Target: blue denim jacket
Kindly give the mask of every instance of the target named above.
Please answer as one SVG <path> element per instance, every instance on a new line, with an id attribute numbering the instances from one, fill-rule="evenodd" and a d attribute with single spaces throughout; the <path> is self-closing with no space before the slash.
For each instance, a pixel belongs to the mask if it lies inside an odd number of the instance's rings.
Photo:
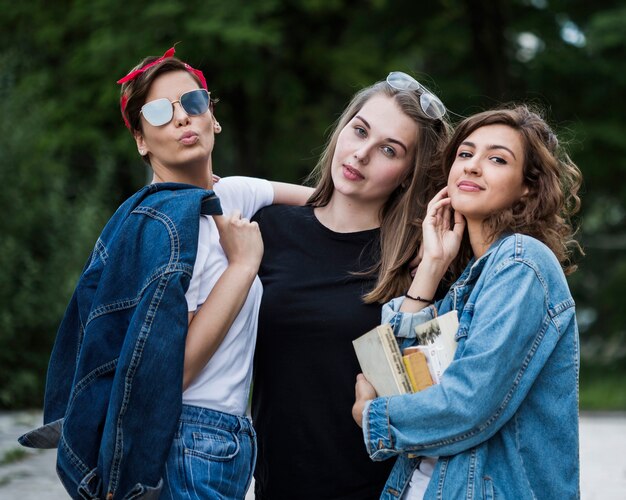
<path id="1" fill-rule="evenodd" d="M 455 357 L 439 384 L 416 394 L 378 398 L 369 403 L 364 410 L 364 436 L 368 452 L 373 460 L 383 460 L 393 456 L 399 456 L 380 498 L 396 499 L 402 495 L 419 461 L 418 455 L 440 457 L 424 497 L 428 499 L 567 499 L 579 497 L 578 400 L 579 346 L 574 304 L 559 263 L 547 247 L 531 237 L 516 234 L 500 239 L 479 259 L 470 263 L 442 301 L 435 305 L 440 314 L 456 309 L 459 315 L 458 345 Z M 398 313 L 402 300 L 398 298 L 383 306 L 383 322 L 391 323 L 403 347 L 416 343 L 413 326 L 433 318 L 435 309 L 431 307 L 414 314 Z"/>
<path id="2" fill-rule="evenodd" d="M 185 297 L 196 258 L 200 214 L 220 214 L 222 209 L 214 192 L 183 184 L 161 183 L 144 187 L 120 206 L 104 228 L 83 271 L 59 328 L 49 364 L 44 405 L 44 426 L 20 437 L 21 444 L 34 447 L 58 447 L 57 471 L 68 493 L 74 498 L 91 499 L 102 498 L 113 499 L 158 498 L 163 470 L 181 410 L 184 349 L 187 326 L 187 309 Z"/>

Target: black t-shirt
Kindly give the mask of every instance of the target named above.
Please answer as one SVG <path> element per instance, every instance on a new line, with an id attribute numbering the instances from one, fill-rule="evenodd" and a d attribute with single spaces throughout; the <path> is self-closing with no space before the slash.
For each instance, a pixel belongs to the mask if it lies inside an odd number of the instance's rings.
<path id="1" fill-rule="evenodd" d="M 265 251 L 259 273 L 264 289 L 260 312 L 253 387 L 252 416 L 258 435 L 259 447 L 255 475 L 257 500 L 310 499 L 362 500 L 379 498 L 394 461 L 372 462 L 366 452 L 361 430 L 351 417 L 356 376 L 360 371 L 351 341 L 380 323 L 381 305 L 362 303 L 361 296 L 372 288 L 375 280 L 350 273 L 369 269 L 378 253 L 379 229 L 350 233 L 335 233 L 324 226 L 315 218 L 312 207 L 270 206 L 255 215 L 263 236 Z"/>

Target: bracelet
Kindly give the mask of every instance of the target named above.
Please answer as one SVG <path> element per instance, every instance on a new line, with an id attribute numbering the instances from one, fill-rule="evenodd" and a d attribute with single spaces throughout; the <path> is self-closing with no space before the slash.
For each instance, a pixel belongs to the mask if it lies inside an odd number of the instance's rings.
<path id="1" fill-rule="evenodd" d="M 432 300 L 426 299 L 419 296 L 412 296 L 407 293 L 409 292 L 405 293 L 405 297 L 406 297 L 413 300 L 422 302 L 428 304 L 432 304 L 435 302 Z"/>

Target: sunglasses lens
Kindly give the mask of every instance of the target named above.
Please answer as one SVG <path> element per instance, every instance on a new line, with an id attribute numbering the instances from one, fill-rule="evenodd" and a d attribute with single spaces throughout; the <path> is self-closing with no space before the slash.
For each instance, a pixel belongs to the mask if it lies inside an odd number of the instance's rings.
<path id="1" fill-rule="evenodd" d="M 188 115 L 193 116 L 203 114 L 208 110 L 209 104 L 209 93 L 204 89 L 198 89 L 184 93 L 180 98 L 180 104 Z"/>
<path id="2" fill-rule="evenodd" d="M 434 119 L 440 119 L 446 113 L 446 109 L 442 102 L 438 98 L 432 94 L 424 92 L 420 97 L 420 103 L 422 110 L 427 117 Z"/>
<path id="3" fill-rule="evenodd" d="M 173 108 L 171 102 L 165 98 L 161 98 L 147 103 L 142 107 L 141 112 L 146 120 L 153 126 L 160 126 L 169 122 L 173 116 Z"/>
<path id="4" fill-rule="evenodd" d="M 398 90 L 420 90 L 420 84 L 416 80 L 406 73 L 394 71 L 389 74 L 386 80 L 389 85 L 394 88 Z"/>

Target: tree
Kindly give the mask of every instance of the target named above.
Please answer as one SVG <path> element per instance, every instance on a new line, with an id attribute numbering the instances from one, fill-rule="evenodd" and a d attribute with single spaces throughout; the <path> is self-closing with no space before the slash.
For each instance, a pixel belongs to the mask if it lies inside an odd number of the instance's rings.
<path id="1" fill-rule="evenodd" d="M 59 320 L 96 235 L 118 204 L 146 181 L 146 173 L 119 115 L 117 80 L 146 55 L 160 55 L 176 42 L 177 55 L 205 72 L 213 96 L 221 99 L 215 111 L 225 131 L 218 137 L 213 163 L 221 175 L 237 173 L 298 182 L 308 174 L 315 163 L 329 127 L 356 89 L 385 77 L 392 69 L 409 72 L 443 99 L 454 119 L 511 100 L 533 101 L 547 108 L 549 120 L 570 140 L 571 155 L 586 175 L 580 238 L 588 253 L 571 282 L 578 305 L 584 351 L 616 364 L 626 356 L 622 347 L 626 322 L 619 303 L 626 291 L 626 221 L 622 200 L 626 199 L 623 107 L 621 101 L 625 85 L 626 9 L 613 1 L 547 0 L 441 0 L 433 3 L 404 0 L 260 0 L 256 2 L 204 0 L 165 0 L 145 4 L 107 0 L 47 2 L 37 0 L 3 6 L 0 22 L 0 180 L 4 189 L 0 207 L 7 216 L 0 220 L 0 406 L 39 404 L 47 359 Z"/>

